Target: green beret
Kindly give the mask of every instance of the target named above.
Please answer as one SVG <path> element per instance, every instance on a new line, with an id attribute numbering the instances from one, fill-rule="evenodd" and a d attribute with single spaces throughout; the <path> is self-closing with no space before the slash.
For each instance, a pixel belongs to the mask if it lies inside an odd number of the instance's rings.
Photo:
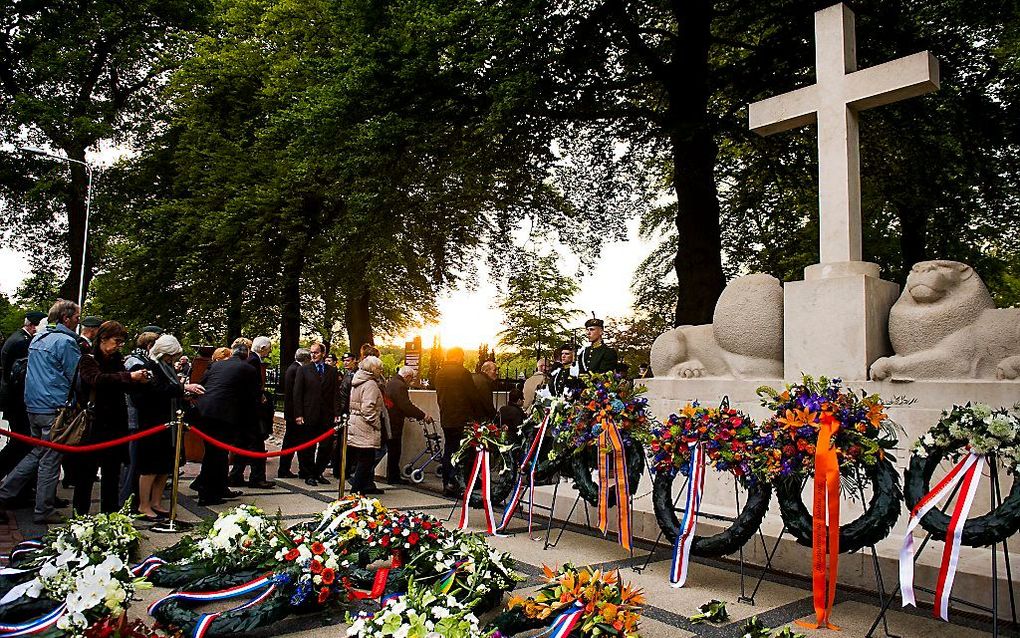
<path id="1" fill-rule="evenodd" d="M 102 317 L 92 316 L 85 316 L 80 322 L 80 326 L 87 328 L 96 328 L 102 325 L 103 321 Z"/>

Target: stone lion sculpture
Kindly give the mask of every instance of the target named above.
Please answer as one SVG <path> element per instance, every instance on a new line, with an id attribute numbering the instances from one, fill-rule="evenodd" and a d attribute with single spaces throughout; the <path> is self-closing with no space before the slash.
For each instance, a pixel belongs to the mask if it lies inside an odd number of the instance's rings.
<path id="1" fill-rule="evenodd" d="M 678 327 L 659 336 L 652 345 L 650 361 L 654 374 L 658 377 L 698 378 L 703 377 L 742 378 L 781 378 L 783 374 L 783 289 L 778 279 L 767 274 L 752 274 L 735 279 L 724 289 L 715 307 L 712 324 Z"/>
<path id="2" fill-rule="evenodd" d="M 970 266 L 956 261 L 934 260 L 917 263 L 912 268 L 900 297 L 890 310 L 889 333 L 895 355 L 878 359 L 872 365 L 870 371 L 872 380 L 955 379 L 1016 379 L 1020 373 L 1020 308 L 997 309 L 983 281 Z"/>

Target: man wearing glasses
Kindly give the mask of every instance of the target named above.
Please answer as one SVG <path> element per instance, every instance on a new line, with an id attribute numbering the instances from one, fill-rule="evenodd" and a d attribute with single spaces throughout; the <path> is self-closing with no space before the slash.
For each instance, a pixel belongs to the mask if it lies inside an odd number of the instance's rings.
<path id="1" fill-rule="evenodd" d="M 585 328 L 586 336 L 590 343 L 580 350 L 578 357 L 579 374 L 603 373 L 616 371 L 618 363 L 618 354 L 616 350 L 605 345 L 602 340 L 603 336 L 604 324 L 603 320 L 593 317 L 585 322 Z"/>
<path id="2" fill-rule="evenodd" d="M 300 368 L 294 378 L 294 422 L 302 431 L 302 441 L 308 441 L 333 428 L 339 413 L 340 395 L 338 386 L 337 369 L 325 363 L 326 350 L 322 343 L 314 343 L 309 348 L 311 361 Z M 310 486 L 330 483 L 322 474 L 331 461 L 334 442 L 332 437 L 298 452 L 299 466 L 299 476 Z"/>

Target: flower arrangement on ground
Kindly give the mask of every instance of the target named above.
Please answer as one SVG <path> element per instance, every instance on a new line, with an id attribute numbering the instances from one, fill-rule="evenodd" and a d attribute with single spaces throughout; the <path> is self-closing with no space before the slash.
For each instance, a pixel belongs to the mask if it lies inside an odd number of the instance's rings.
<path id="1" fill-rule="evenodd" d="M 242 504 L 223 512 L 210 524 L 203 526 L 195 543 L 195 552 L 183 562 L 202 561 L 212 563 L 216 568 L 223 567 L 232 569 L 253 567 L 266 565 L 268 560 L 283 543 L 278 517 L 272 518 L 259 508 L 252 505 Z"/>
<path id="2" fill-rule="evenodd" d="M 279 549 L 275 557 L 293 577 L 294 591 L 289 600 L 290 604 L 295 607 L 300 607 L 311 601 L 320 606 L 331 600 L 345 600 L 347 591 L 343 581 L 343 575 L 351 565 L 350 560 L 342 557 L 339 545 L 341 541 L 337 536 L 324 537 L 314 534 L 294 536 L 292 547 Z"/>
<path id="3" fill-rule="evenodd" d="M 569 416 L 551 430 L 555 440 L 554 448 L 550 452 L 550 458 L 580 453 L 598 445 L 599 437 L 612 422 L 627 445 L 633 440 L 643 441 L 647 438 L 650 420 L 647 410 L 647 399 L 642 396 L 645 387 L 633 388 L 630 382 L 615 373 L 586 375 L 583 379 L 585 384 L 574 401 Z"/>
<path id="4" fill-rule="evenodd" d="M 419 552 L 410 559 L 408 567 L 420 583 L 436 583 L 442 593 L 452 595 L 462 601 L 491 598 L 513 589 L 523 578 L 514 570 L 514 560 L 510 554 L 493 549 L 481 534 L 464 532 L 459 530 L 449 530 L 438 538 L 438 546 L 426 551 Z"/>
<path id="5" fill-rule="evenodd" d="M 310 526 L 317 530 L 332 533 L 337 533 L 354 528 L 365 528 L 373 521 L 377 521 L 388 515 L 388 511 L 378 499 L 366 497 L 356 494 L 351 494 L 330 503 Z"/>
<path id="6" fill-rule="evenodd" d="M 651 428 L 649 444 L 654 472 L 675 475 L 678 471 L 686 476 L 690 466 L 691 443 L 701 443 L 704 447 L 707 462 L 718 471 L 731 473 L 745 484 L 752 476 L 752 465 L 751 448 L 755 440 L 756 428 L 752 419 L 746 414 L 731 408 L 725 400 L 719 408 L 703 406 L 696 402 L 686 404 L 679 414 L 671 414 L 665 423 L 656 423 Z"/>
<path id="7" fill-rule="evenodd" d="M 360 614 L 356 617 L 348 616 L 347 636 L 362 638 L 440 638 L 486 638 L 489 634 L 480 628 L 478 619 L 471 610 L 472 602 L 463 602 L 451 595 L 438 593 L 435 587 L 424 587 L 411 580 L 405 595 L 387 599 L 380 610 L 372 614 Z"/>
<path id="8" fill-rule="evenodd" d="M 1009 473 L 1015 474 L 1020 466 L 1020 419 L 1007 408 L 994 409 L 985 404 L 968 404 L 964 406 L 955 406 L 950 410 L 945 410 L 938 422 L 913 445 L 912 454 L 925 459 L 932 450 L 944 451 L 946 456 L 955 463 L 968 451 L 981 455 L 996 454 Z"/>
<path id="9" fill-rule="evenodd" d="M 596 636 L 615 636 L 621 638 L 637 638 L 641 610 L 645 603 L 644 595 L 640 590 L 622 582 L 618 573 L 606 572 L 588 567 L 579 568 L 567 563 L 557 571 L 545 566 L 544 573 L 549 582 L 531 597 L 513 596 L 507 604 L 508 613 L 516 610 L 529 619 L 554 622 L 558 615 L 575 611 L 580 613 L 573 628 L 576 634 L 583 637 Z"/>
<path id="10" fill-rule="evenodd" d="M 813 474 L 816 448 L 821 425 L 824 420 L 836 427 L 832 440 L 841 474 L 859 487 L 867 484 L 867 468 L 877 465 L 898 442 L 896 428 L 886 413 L 887 406 L 878 395 L 857 394 L 843 388 L 840 380 L 805 376 L 799 384 L 789 385 L 781 393 L 767 386 L 758 389 L 763 405 L 773 411 L 773 416 L 761 424 L 753 445 L 752 468 L 762 480 L 771 481 L 781 477 L 805 477 Z"/>
<path id="11" fill-rule="evenodd" d="M 39 549 L 33 552 L 27 560 L 19 561 L 20 568 L 38 566 L 50 558 L 69 553 L 87 556 L 91 563 L 98 564 L 111 554 L 120 557 L 122 561 L 127 561 L 136 549 L 141 538 L 140 532 L 134 527 L 132 517 L 128 514 L 130 505 L 126 504 L 120 512 L 73 516 L 64 524 L 49 530 L 43 537 Z"/>

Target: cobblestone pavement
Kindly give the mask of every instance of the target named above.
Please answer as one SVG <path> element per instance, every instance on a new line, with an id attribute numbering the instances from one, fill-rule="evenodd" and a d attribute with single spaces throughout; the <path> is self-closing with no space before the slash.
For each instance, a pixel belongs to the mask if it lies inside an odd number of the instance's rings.
<path id="1" fill-rule="evenodd" d="M 512 553 L 526 579 L 518 588 L 525 592 L 539 584 L 542 564 L 557 565 L 567 561 L 620 570 L 622 577 L 645 589 L 649 603 L 641 624 L 641 634 L 650 638 L 694 636 L 713 637 L 741 636 L 743 623 L 753 615 L 774 629 L 790 625 L 796 620 L 813 618 L 810 584 L 802 579 L 771 573 L 765 576 L 752 604 L 738 601 L 739 596 L 752 590 L 759 571 L 747 565 L 742 586 L 740 564 L 727 561 L 696 559 L 690 568 L 687 588 L 673 589 L 668 584 L 669 554 L 661 545 L 650 557 L 648 545 L 630 555 L 612 541 L 580 527 L 566 530 L 555 547 L 544 549 L 542 530 L 536 529 L 536 540 L 530 540 L 525 519 L 520 521 L 508 537 L 491 538 L 492 545 Z M 314 489 L 297 480 L 277 480 L 276 487 L 265 490 L 244 488 L 245 495 L 231 504 L 247 502 L 271 512 L 279 511 L 286 522 L 311 518 L 337 495 L 336 481 Z M 930 618 L 930 609 L 900 611 L 898 602 L 888 614 L 889 633 L 900 636 L 963 638 L 988 634 L 990 625 L 956 610 L 952 611 L 953 625 Z M 875 592 L 839 591 L 832 621 L 843 627 L 842 636 L 864 636 L 876 617 L 878 600 Z M 386 493 L 380 499 L 387 507 L 421 510 L 445 520 L 453 511 L 454 501 L 436 494 L 438 485 L 427 483 L 422 486 L 385 487 Z M 251 633 L 255 636 L 324 637 L 341 635 L 342 613 L 295 616 L 275 625 Z M 181 520 L 195 522 L 229 506 L 201 507 L 187 486 L 199 468 L 194 464 L 187 464 L 181 480 Z M 45 529 L 31 523 L 31 510 L 19 510 L 10 524 L 0 526 L 0 549 L 6 550 L 19 540 L 40 535 Z M 690 623 L 689 616 L 711 598 L 726 601 L 731 620 L 720 626 Z M 160 534 L 147 531 L 142 554 L 175 542 L 180 534 Z M 165 590 L 142 591 L 143 600 L 133 607 L 134 614 L 144 614 L 145 606 Z M 840 563 L 849 568 L 866 557 L 845 555 Z M 476 529 L 484 523 L 480 511 L 472 511 L 471 520 Z M 1014 627 L 1006 627 L 1000 635 L 1020 635 Z M 885 574 L 886 583 L 895 583 L 895 574 Z M 793 628 L 810 636 L 826 634 Z M 275 475 L 275 460 L 270 463 L 270 476 Z M 69 491 L 61 489 L 60 494 L 69 499 Z M 885 636 L 880 626 L 875 636 Z M 553 540 L 560 529 L 553 529 Z"/>

